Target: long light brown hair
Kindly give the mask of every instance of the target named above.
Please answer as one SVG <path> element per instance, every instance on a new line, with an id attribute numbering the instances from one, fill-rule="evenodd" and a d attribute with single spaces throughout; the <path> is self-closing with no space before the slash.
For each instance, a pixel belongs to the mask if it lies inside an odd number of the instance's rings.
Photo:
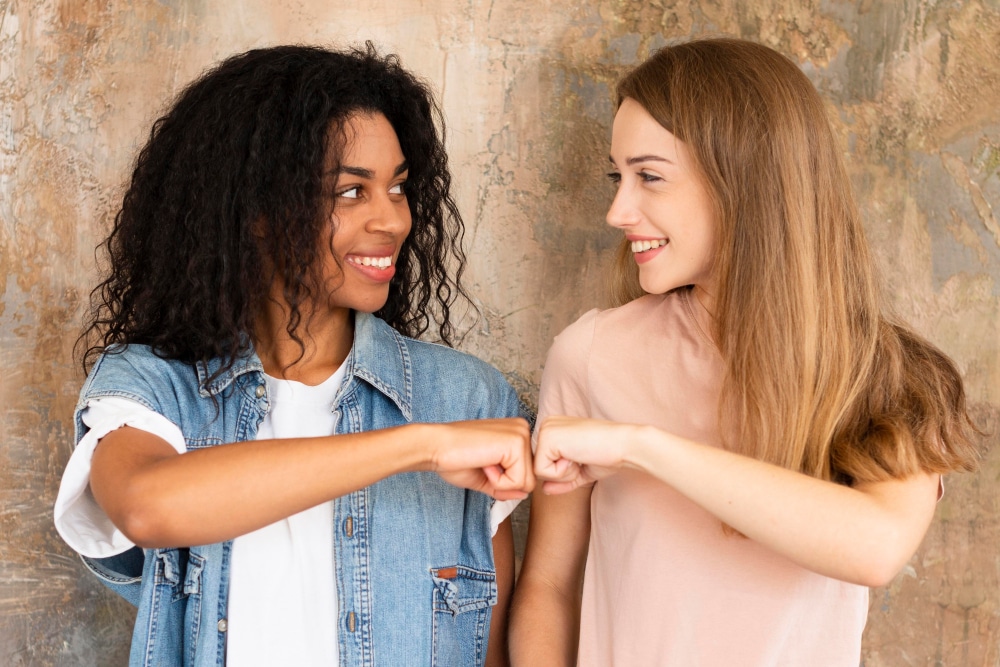
<path id="1" fill-rule="evenodd" d="M 765 46 L 734 39 L 706 39 L 663 48 L 624 77 L 617 86 L 618 105 L 627 97 L 638 101 L 662 126 L 686 143 L 711 196 L 718 227 L 717 288 L 713 336 L 727 365 L 719 411 L 729 449 L 809 475 L 846 484 L 903 477 L 921 471 L 974 470 L 978 457 L 961 378 L 950 358 L 888 314 L 848 178 L 820 96 L 805 75 L 787 58 Z M 620 252 L 613 277 L 612 296 L 619 304 L 642 295 L 632 254 Z"/>

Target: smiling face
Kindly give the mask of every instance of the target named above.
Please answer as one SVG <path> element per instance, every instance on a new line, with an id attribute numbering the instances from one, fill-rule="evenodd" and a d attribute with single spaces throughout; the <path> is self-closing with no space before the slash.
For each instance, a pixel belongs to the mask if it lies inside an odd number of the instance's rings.
<path id="1" fill-rule="evenodd" d="M 334 308 L 374 312 L 385 304 L 399 251 L 411 228 L 411 215 L 404 187 L 407 177 L 407 165 L 396 134 L 388 120 L 381 113 L 352 115 L 345 124 L 346 145 L 336 173 L 331 221 L 333 255 L 324 262 L 323 279 L 329 291 L 329 305 Z"/>
<path id="2" fill-rule="evenodd" d="M 617 185 L 617 193 L 606 217 L 608 223 L 624 232 L 639 268 L 639 283 L 647 293 L 660 294 L 682 286 L 693 285 L 709 297 L 715 294 L 715 273 L 713 269 L 717 227 L 710 195 L 685 144 L 662 126 L 634 99 L 625 98 L 614 119 L 610 156 L 613 171 L 609 176 Z"/>

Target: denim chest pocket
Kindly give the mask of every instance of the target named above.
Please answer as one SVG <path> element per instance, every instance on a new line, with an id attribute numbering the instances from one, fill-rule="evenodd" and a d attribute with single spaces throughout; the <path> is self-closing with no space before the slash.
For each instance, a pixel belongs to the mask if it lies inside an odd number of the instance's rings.
<path id="1" fill-rule="evenodd" d="M 497 602 L 496 572 L 479 570 L 460 566 L 452 566 L 430 570 L 434 585 L 432 608 L 432 665 L 439 667 L 480 667 L 485 661 L 492 607 Z"/>

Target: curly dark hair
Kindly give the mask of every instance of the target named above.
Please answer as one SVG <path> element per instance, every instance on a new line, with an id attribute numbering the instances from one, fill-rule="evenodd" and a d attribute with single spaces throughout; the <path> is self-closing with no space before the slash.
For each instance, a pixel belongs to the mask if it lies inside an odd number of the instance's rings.
<path id="1" fill-rule="evenodd" d="M 185 88 L 167 113 L 154 123 L 148 142 L 140 152 L 111 233 L 100 247 L 108 254 L 108 275 L 91 293 L 91 313 L 81 340 L 84 369 L 111 346 L 145 343 L 163 357 L 192 362 L 223 358 L 223 371 L 250 347 L 256 318 L 267 298 L 275 270 L 279 265 L 291 314 L 286 328 L 295 340 L 302 321 L 300 306 L 315 298 L 329 195 L 324 190 L 324 169 L 344 151 L 344 124 L 353 113 L 382 113 L 394 128 L 409 169 L 406 191 L 412 218 L 412 231 L 400 250 L 387 301 L 376 314 L 402 334 L 419 338 L 435 323 L 437 335 L 447 344 L 452 344 L 451 307 L 459 296 L 471 304 L 459 281 L 466 263 L 461 244 L 465 228 L 449 190 L 451 180 L 443 144 L 444 120 L 426 84 L 401 67 L 397 55 L 381 56 L 369 41 L 365 48 L 339 52 L 311 46 L 283 46 L 254 50 L 228 58 Z"/>

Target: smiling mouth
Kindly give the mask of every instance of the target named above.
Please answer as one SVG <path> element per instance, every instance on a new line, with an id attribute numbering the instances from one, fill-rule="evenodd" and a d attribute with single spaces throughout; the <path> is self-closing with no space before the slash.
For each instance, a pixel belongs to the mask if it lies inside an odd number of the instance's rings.
<path id="1" fill-rule="evenodd" d="M 632 241 L 630 244 L 632 252 L 637 254 L 656 249 L 665 245 L 668 243 L 668 239 L 658 239 L 654 240 Z"/>
<path id="2" fill-rule="evenodd" d="M 369 256 L 348 256 L 346 261 L 359 266 L 373 267 L 382 269 L 390 267 L 392 264 L 392 257 L 390 256 L 379 257 Z"/>

